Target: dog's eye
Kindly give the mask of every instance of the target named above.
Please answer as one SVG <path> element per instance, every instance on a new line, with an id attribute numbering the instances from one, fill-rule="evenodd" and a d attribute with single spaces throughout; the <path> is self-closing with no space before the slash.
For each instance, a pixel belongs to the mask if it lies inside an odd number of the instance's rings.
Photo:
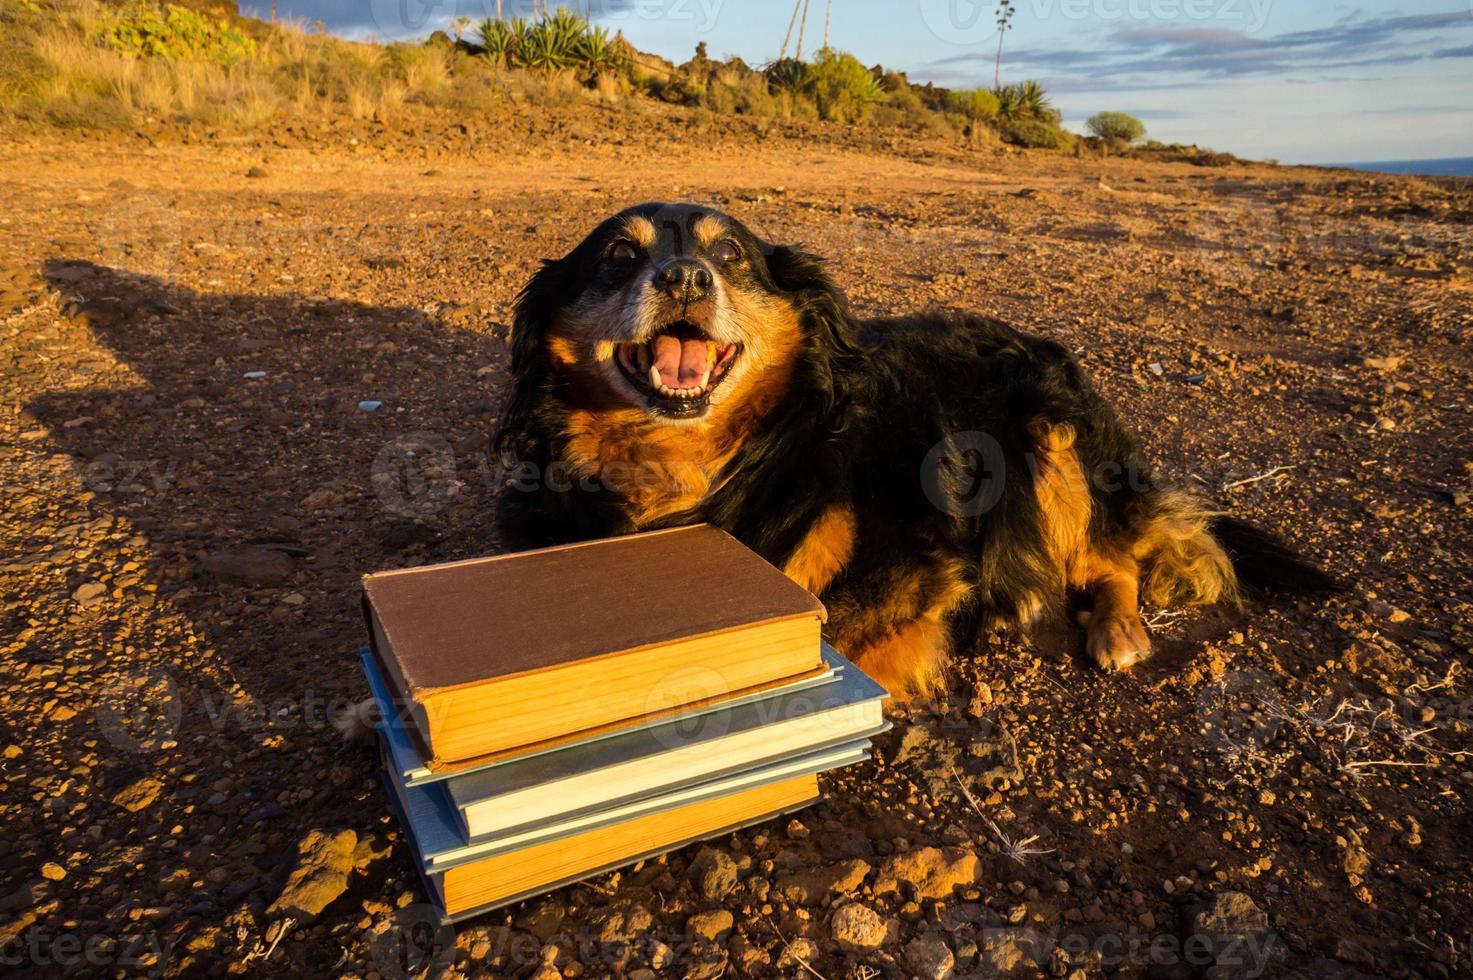
<path id="1" fill-rule="evenodd" d="M 626 241 L 617 241 L 610 248 L 607 254 L 611 260 L 622 262 L 633 260 L 637 254 L 633 245 Z"/>
<path id="2" fill-rule="evenodd" d="M 735 262 L 741 258 L 741 250 L 735 241 L 729 239 L 719 242 L 712 250 L 713 256 L 719 261 L 725 263 Z"/>

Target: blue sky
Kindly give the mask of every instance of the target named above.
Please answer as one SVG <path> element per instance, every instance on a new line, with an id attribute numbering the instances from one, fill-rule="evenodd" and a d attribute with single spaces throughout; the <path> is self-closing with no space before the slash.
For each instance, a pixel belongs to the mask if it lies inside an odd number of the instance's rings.
<path id="1" fill-rule="evenodd" d="M 1142 117 L 1153 137 L 1288 162 L 1337 162 L 1473 156 L 1473 0 L 1364 0 L 1355 4 L 1312 0 L 1012 0 L 1017 11 L 1004 41 L 1002 80 L 1040 79 L 1054 96 L 1072 129 L 1097 110 L 1119 109 Z M 833 0 L 830 42 L 867 62 L 903 70 L 915 81 L 961 86 L 992 84 L 997 41 L 993 0 Z M 794 9 L 794 0 L 583 0 L 575 4 L 643 49 L 683 62 L 703 39 L 714 57 L 737 55 L 756 65 L 777 56 Z M 352 37 L 397 38 L 427 33 L 458 14 L 478 19 L 496 11 L 496 0 L 278 0 L 278 13 L 325 23 L 330 31 Z M 822 43 L 826 1 L 810 0 L 804 53 Z M 242 2 L 245 12 L 268 14 L 271 3 Z M 532 0 L 503 0 L 503 10 L 530 9 Z"/>

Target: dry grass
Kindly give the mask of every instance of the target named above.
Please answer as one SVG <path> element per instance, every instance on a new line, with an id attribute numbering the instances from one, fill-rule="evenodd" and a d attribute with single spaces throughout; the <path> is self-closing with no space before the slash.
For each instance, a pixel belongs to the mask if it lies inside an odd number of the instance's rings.
<path id="1" fill-rule="evenodd" d="M 0 115 L 72 128 L 101 129 L 127 128 L 149 120 L 256 128 L 284 116 L 307 117 L 336 113 L 388 123 L 417 105 L 452 108 L 461 113 L 488 113 L 517 104 L 568 105 L 585 99 L 618 104 L 628 97 L 624 83 L 611 77 L 588 89 L 569 73 L 538 77 L 522 71 L 490 72 L 480 62 L 437 43 L 353 43 L 310 31 L 299 22 L 253 23 L 249 28 L 256 47 L 252 56 L 227 64 L 205 58 L 129 57 L 110 48 L 103 36 L 111 10 L 95 0 L 57 0 L 45 5 L 15 0 L 0 0 Z"/>

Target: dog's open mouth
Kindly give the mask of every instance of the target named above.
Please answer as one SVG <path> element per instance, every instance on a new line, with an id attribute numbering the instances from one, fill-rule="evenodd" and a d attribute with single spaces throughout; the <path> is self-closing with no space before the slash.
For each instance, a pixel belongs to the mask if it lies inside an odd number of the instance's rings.
<path id="1" fill-rule="evenodd" d="M 739 345 L 718 343 L 690 321 L 679 321 L 663 327 L 649 342 L 618 344 L 615 353 L 616 361 L 630 383 L 649 396 L 652 405 L 668 414 L 683 416 L 697 415 L 708 405 L 711 394 L 725 378 L 739 352 Z"/>

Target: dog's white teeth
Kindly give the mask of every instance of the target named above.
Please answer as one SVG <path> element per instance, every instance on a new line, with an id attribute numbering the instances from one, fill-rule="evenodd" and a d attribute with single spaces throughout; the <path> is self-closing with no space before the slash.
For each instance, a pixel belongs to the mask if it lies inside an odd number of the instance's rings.
<path id="1" fill-rule="evenodd" d="M 662 390 L 666 389 L 661 380 L 660 374 L 657 368 L 652 363 L 648 370 L 650 382 L 651 386 L 657 390 Z"/>
<path id="2" fill-rule="evenodd" d="M 697 388 L 698 391 L 703 391 L 708 386 L 711 376 L 711 369 L 708 367 L 702 376 L 699 384 Z"/>

